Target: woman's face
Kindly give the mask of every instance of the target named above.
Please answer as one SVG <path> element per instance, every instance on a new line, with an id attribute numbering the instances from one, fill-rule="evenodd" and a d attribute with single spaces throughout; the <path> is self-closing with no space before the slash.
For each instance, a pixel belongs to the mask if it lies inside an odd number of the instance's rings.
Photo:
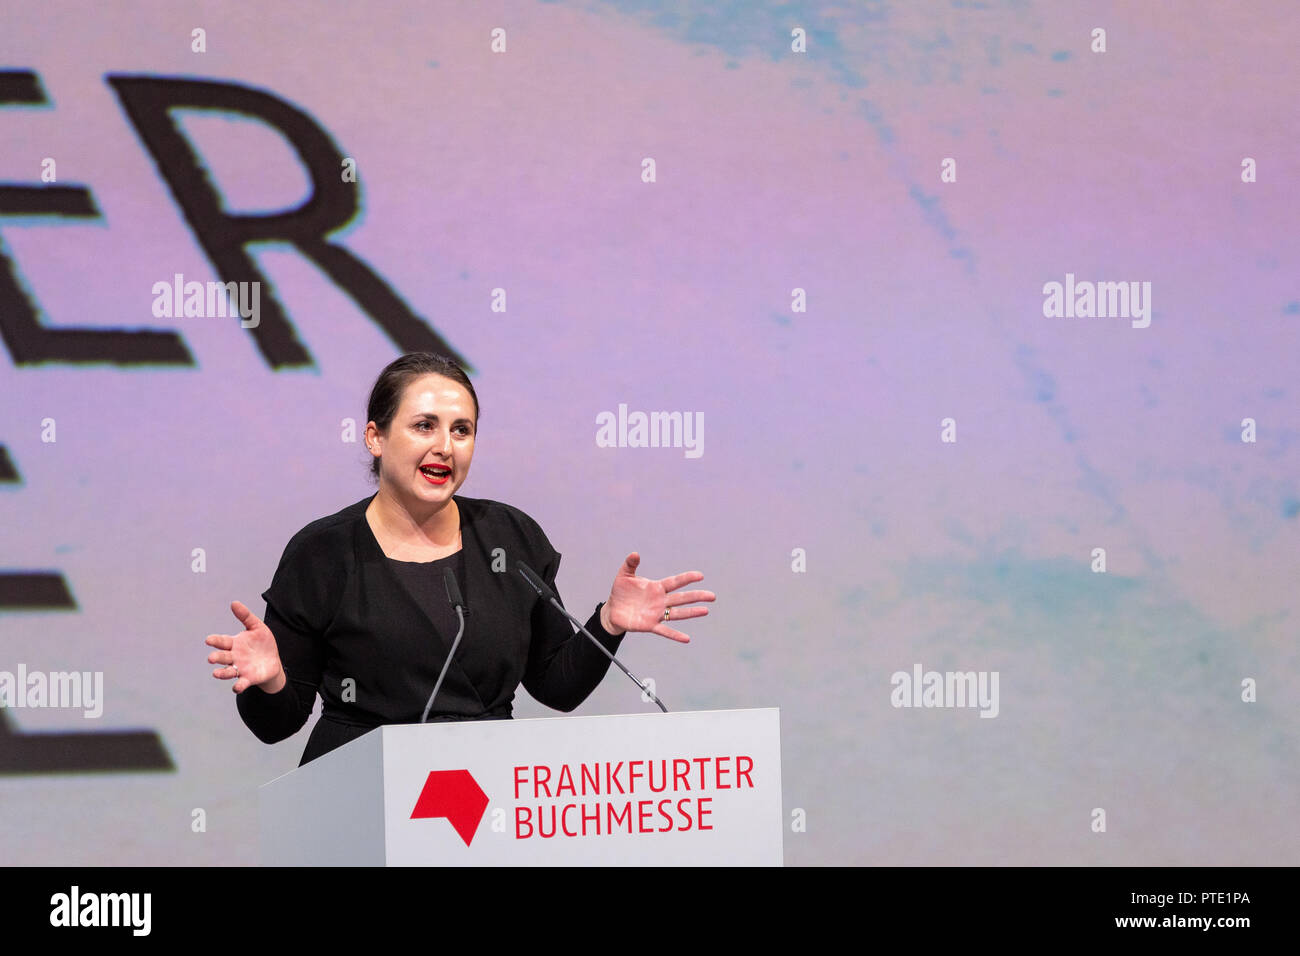
<path id="1" fill-rule="evenodd" d="M 452 380 L 439 375 L 429 374 L 414 380 L 407 386 L 386 435 L 377 431 L 373 422 L 368 423 L 367 436 L 373 455 L 377 450 L 381 457 L 381 486 L 400 499 L 408 502 L 440 506 L 447 504 L 467 478 L 474 451 L 476 425 L 473 399 L 464 387 Z"/>

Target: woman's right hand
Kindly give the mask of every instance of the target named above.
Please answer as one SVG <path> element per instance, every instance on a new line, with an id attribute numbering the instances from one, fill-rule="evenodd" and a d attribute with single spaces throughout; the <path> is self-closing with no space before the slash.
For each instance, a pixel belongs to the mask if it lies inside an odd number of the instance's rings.
<path id="1" fill-rule="evenodd" d="M 237 694 L 256 684 L 267 693 L 278 693 L 285 685 L 286 679 L 274 636 L 266 624 L 239 601 L 232 601 L 231 610 L 246 630 L 236 635 L 212 634 L 204 642 L 216 649 L 208 657 L 208 663 L 223 665 L 213 671 L 214 678 L 225 680 L 234 679 L 233 691 Z"/>

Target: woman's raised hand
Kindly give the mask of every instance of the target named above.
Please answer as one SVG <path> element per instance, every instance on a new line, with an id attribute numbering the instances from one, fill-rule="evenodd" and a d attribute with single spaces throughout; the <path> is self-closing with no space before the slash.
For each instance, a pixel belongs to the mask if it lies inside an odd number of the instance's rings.
<path id="1" fill-rule="evenodd" d="M 674 593 L 683 586 L 701 581 L 704 575 L 697 571 L 686 572 L 656 580 L 638 576 L 635 571 L 640 562 L 640 554 L 633 552 L 627 556 L 614 581 L 609 598 L 605 606 L 612 628 L 602 621 L 602 626 L 612 633 L 623 631 L 637 631 L 653 633 L 683 643 L 689 642 L 689 637 L 669 626 L 667 622 L 683 620 L 707 615 L 708 608 L 682 606 L 698 602 L 713 602 L 715 594 L 701 589 Z"/>
<path id="2" fill-rule="evenodd" d="M 213 671 L 214 678 L 225 680 L 234 679 L 233 691 L 237 694 L 256 684 L 268 693 L 276 693 L 284 687 L 286 680 L 275 639 L 268 626 L 239 601 L 232 601 L 231 610 L 246 630 L 236 635 L 213 634 L 206 637 L 205 644 L 216 648 L 208 657 L 208 663 L 222 665 Z"/>

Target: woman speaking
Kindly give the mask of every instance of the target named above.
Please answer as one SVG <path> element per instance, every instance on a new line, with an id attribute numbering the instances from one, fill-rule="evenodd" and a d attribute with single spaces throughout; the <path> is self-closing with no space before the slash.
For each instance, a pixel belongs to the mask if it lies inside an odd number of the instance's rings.
<path id="1" fill-rule="evenodd" d="M 266 593 L 265 621 L 236 600 L 230 607 L 244 629 L 239 634 L 207 636 L 214 678 L 232 680 L 241 719 L 263 742 L 276 743 L 301 730 L 319 693 L 323 707 L 301 759 L 302 765 L 382 724 L 418 723 L 447 660 L 460 624 L 443 584 L 448 569 L 459 584 L 465 611 L 463 637 L 443 677 L 429 720 L 508 719 L 519 683 L 544 705 L 572 711 L 595 689 L 608 669 L 609 659 L 515 571 L 517 563 L 532 567 L 552 590 L 561 558 L 534 519 L 508 504 L 456 495 L 470 472 L 479 418 L 478 399 L 466 374 L 453 360 L 428 353 L 411 353 L 385 367 L 370 393 L 365 438 L 379 486 L 376 494 L 306 526 L 290 540 Z M 711 591 L 677 589 L 703 580 L 700 572 L 686 572 L 655 581 L 636 575 L 640 555 L 631 553 L 616 574 L 607 600 L 597 606 L 586 627 L 610 652 L 616 651 L 626 631 L 645 631 L 685 643 L 689 639 L 671 623 L 708 614 L 707 608 L 687 605 L 715 600 Z"/>

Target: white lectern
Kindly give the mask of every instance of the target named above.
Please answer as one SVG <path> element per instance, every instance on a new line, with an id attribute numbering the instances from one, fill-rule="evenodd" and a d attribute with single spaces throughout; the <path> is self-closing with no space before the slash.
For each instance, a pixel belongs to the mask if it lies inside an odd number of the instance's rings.
<path id="1" fill-rule="evenodd" d="M 381 727 L 261 787 L 261 829 L 264 865 L 782 865 L 783 822 L 778 709 L 456 722 Z"/>

